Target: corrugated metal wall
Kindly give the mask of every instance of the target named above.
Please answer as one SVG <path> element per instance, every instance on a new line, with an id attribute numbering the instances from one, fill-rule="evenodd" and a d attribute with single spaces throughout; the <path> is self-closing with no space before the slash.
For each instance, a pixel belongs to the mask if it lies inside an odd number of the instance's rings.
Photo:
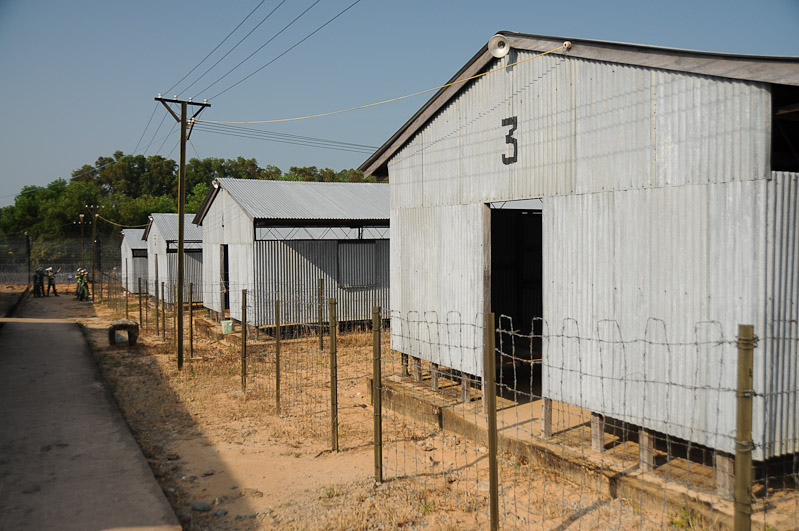
<path id="1" fill-rule="evenodd" d="M 155 226 L 153 226 L 148 237 L 147 243 L 148 257 L 148 287 L 147 291 L 151 296 L 155 296 L 157 290 L 160 298 L 161 282 L 166 280 L 168 272 L 168 265 L 166 259 L 166 243 L 160 236 Z"/>
<path id="2" fill-rule="evenodd" d="M 766 240 L 767 250 L 766 268 L 767 320 L 765 327 L 757 332 L 761 338 L 762 354 L 765 360 L 765 370 L 755 373 L 761 383 L 755 388 L 764 394 L 763 399 L 762 417 L 754 419 L 755 433 L 763 433 L 762 443 L 768 455 L 778 455 L 799 452 L 799 173 L 774 172 L 772 180 L 768 185 L 767 222 Z"/>
<path id="3" fill-rule="evenodd" d="M 193 283 L 193 297 L 195 302 L 201 302 L 202 290 L 199 289 L 203 281 L 203 252 L 184 252 L 184 301 L 188 301 L 189 291 L 189 285 Z M 177 253 L 168 253 L 168 277 L 161 280 L 165 281 L 165 292 L 161 300 L 171 304 L 174 299 L 174 289 L 177 284 Z"/>
<path id="4" fill-rule="evenodd" d="M 138 293 L 138 279 L 141 278 L 142 286 L 142 293 L 146 292 L 148 267 L 148 259 L 145 257 L 132 257 L 129 248 L 126 254 L 123 250 L 122 263 L 122 277 L 123 287 L 132 293 Z"/>
<path id="5" fill-rule="evenodd" d="M 221 280 L 222 255 L 221 246 L 228 245 L 228 254 L 230 302 L 230 317 L 240 320 L 241 314 L 241 289 L 248 289 L 251 293 L 254 288 L 253 273 L 253 255 L 252 251 L 253 225 L 252 221 L 226 191 L 222 190 L 212 204 L 203 222 L 203 303 L 206 308 L 222 313 L 223 297 L 223 288 Z"/>
<path id="6" fill-rule="evenodd" d="M 327 300 L 332 297 L 337 298 L 337 313 L 339 321 L 370 319 L 372 307 L 376 304 L 387 309 L 389 302 L 388 284 L 389 240 L 379 240 L 369 243 L 363 242 L 357 245 L 374 245 L 373 252 L 349 252 L 348 263 L 356 270 L 373 269 L 375 276 L 374 286 L 345 288 L 340 285 L 339 256 L 339 241 L 326 241 L 296 240 L 292 241 L 258 241 L 254 243 L 255 277 L 255 293 L 248 306 L 252 308 L 253 324 L 258 326 L 274 324 L 274 299 L 281 299 L 281 322 L 288 324 L 318 322 L 318 284 L 320 277 L 324 282 L 325 321 L 328 315 Z"/>
<path id="7" fill-rule="evenodd" d="M 735 347 L 717 340 L 734 340 L 738 323 L 752 323 L 763 338 L 767 323 L 790 322 L 797 312 L 796 207 L 795 176 L 770 173 L 771 98 L 767 85 L 549 55 L 477 80 L 452 101 L 390 161 L 393 310 L 403 315 L 433 313 L 440 322 L 455 314 L 467 324 L 483 311 L 483 209 L 486 202 L 535 198 L 543 199 L 544 317 L 548 333 L 561 338 L 544 345 L 544 395 L 729 452 L 734 449 Z M 784 341 L 775 346 L 766 341 L 755 371 L 761 386 L 755 401 L 755 437 L 769 444 L 756 450 L 756 458 L 797 450 L 796 357 Z M 392 348 L 474 374 L 483 372 L 479 350 L 425 347 L 420 331 L 396 331 L 392 321 Z M 511 153 L 502 119 L 517 116 L 518 163 L 503 165 L 502 155 Z M 525 51 L 500 62 L 529 58 Z M 780 328 L 796 337 L 795 328 Z"/>

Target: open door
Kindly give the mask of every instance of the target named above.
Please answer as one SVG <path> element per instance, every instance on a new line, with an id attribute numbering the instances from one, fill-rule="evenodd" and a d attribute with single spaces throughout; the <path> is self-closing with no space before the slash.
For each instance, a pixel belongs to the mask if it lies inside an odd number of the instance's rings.
<path id="1" fill-rule="evenodd" d="M 229 271 L 229 262 L 228 245 L 224 244 L 220 246 L 220 260 L 221 258 L 220 268 L 222 299 L 222 313 L 224 314 L 226 310 L 230 310 L 230 294 Z"/>
<path id="2" fill-rule="evenodd" d="M 535 362 L 541 359 L 542 349 L 541 335 L 543 327 L 542 225 L 542 203 L 537 200 L 502 202 L 499 208 L 491 208 L 491 256 L 490 309 L 497 317 L 498 336 L 496 340 L 497 349 L 501 349 L 497 360 L 498 380 L 508 380 L 502 388 L 515 390 L 511 399 L 520 400 L 536 394 L 533 389 L 534 379 L 540 384 L 540 378 L 533 375 L 540 369 Z"/>

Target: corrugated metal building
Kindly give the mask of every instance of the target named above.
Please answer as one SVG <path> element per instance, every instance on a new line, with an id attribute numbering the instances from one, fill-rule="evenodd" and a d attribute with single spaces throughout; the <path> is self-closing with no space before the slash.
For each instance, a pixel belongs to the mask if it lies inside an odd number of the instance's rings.
<path id="1" fill-rule="evenodd" d="M 370 175 L 389 178 L 391 191 L 391 301 L 396 313 L 429 312 L 477 323 L 489 310 L 514 317 L 514 329 L 530 334 L 532 317 L 543 318 L 543 333 L 552 339 L 543 342 L 543 395 L 640 426 L 728 452 L 734 451 L 737 324 L 754 324 L 761 339 L 756 351 L 754 432 L 757 459 L 799 451 L 797 402 L 799 293 L 798 145 L 799 59 L 715 54 L 574 39 L 566 49 L 563 39 L 503 32 L 511 53 L 496 59 L 485 45 L 444 87 L 358 169 Z M 392 348 L 475 375 L 482 375 L 481 336 L 459 349 L 430 349 L 410 329 L 392 335 Z M 517 205 L 515 200 L 540 199 L 539 206 Z"/>
<path id="2" fill-rule="evenodd" d="M 159 299 L 171 304 L 174 297 L 174 290 L 177 283 L 177 254 L 179 223 L 178 213 L 154 213 L 149 216 L 149 221 L 142 238 L 147 242 L 148 262 L 148 294 L 155 296 L 157 291 Z M 188 301 L 189 285 L 193 284 L 193 300 L 199 303 L 202 299 L 202 290 L 198 287 L 202 285 L 203 262 L 202 245 L 203 230 L 191 222 L 195 214 L 184 214 L 184 300 Z M 163 281 L 165 293 L 161 293 Z"/>
<path id="3" fill-rule="evenodd" d="M 122 286 L 129 292 L 134 293 L 138 293 L 139 279 L 141 279 L 142 290 L 146 292 L 148 270 L 147 249 L 147 244 L 143 239 L 144 229 L 122 229 L 123 238 L 120 249 L 121 255 L 121 264 Z"/>
<path id="4" fill-rule="evenodd" d="M 323 280 L 323 299 L 337 298 L 339 321 L 369 319 L 372 305 L 388 305 L 389 211 L 388 185 L 365 183 L 327 183 L 235 179 L 223 178 L 216 181 L 193 222 L 203 226 L 204 301 L 206 307 L 223 315 L 228 308 L 232 319 L 241 320 L 241 290 L 248 289 L 248 322 L 257 326 L 274 324 L 274 300 L 282 300 L 282 323 L 308 323 L 318 321 L 319 279 Z"/>

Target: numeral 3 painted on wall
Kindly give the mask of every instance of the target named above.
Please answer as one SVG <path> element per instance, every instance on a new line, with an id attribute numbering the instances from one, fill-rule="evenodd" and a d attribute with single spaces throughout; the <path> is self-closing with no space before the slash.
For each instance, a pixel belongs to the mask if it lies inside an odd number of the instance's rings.
<path id="1" fill-rule="evenodd" d="M 506 135 L 505 138 L 506 143 L 512 146 L 512 155 L 507 157 L 506 153 L 502 155 L 502 160 L 503 164 L 508 165 L 517 162 L 518 156 L 518 149 L 517 140 L 513 135 L 517 128 L 517 117 L 513 115 L 513 117 L 502 119 L 502 126 L 505 127 L 510 126 L 510 129 Z"/>

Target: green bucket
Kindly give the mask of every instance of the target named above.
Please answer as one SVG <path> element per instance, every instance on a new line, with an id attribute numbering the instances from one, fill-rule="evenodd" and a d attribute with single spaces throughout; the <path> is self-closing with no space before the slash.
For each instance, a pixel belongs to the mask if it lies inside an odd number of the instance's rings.
<path id="1" fill-rule="evenodd" d="M 222 329 L 222 333 L 225 334 L 229 334 L 233 333 L 233 321 L 231 320 L 223 320 L 221 321 Z"/>

